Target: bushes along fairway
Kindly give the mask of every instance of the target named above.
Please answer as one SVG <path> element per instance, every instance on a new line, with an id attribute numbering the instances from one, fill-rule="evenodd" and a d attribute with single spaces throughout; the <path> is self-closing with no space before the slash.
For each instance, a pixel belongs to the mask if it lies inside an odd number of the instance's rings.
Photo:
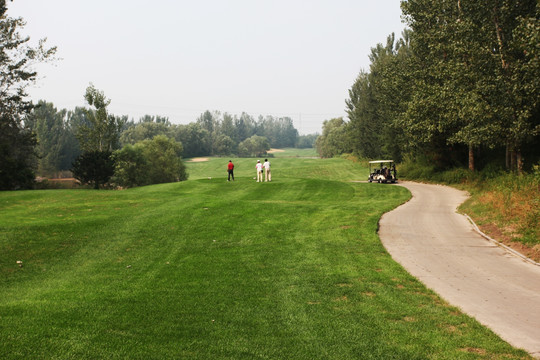
<path id="1" fill-rule="evenodd" d="M 527 358 L 527 354 L 509 346 L 494 334 L 437 297 L 391 260 L 375 233 L 380 215 L 408 199 L 409 193 L 402 187 L 348 182 L 367 177 L 366 169 L 342 159 L 325 160 L 278 157 L 271 159 L 274 183 L 253 182 L 254 159 L 234 159 L 236 182 L 226 182 L 226 159 L 213 159 L 204 163 L 188 163 L 190 181 L 117 191 L 69 190 L 0 192 L 0 359 L 427 359 Z"/>

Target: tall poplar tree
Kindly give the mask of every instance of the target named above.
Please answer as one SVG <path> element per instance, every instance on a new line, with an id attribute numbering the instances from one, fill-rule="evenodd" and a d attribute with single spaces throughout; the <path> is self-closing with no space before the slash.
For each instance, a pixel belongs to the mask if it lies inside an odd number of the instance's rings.
<path id="1" fill-rule="evenodd" d="M 397 121 L 406 107 L 409 96 L 409 87 L 407 74 L 408 60 L 410 56 L 409 46 L 410 30 L 405 30 L 402 34 L 403 38 L 396 41 L 394 33 L 388 36 L 386 44 L 379 44 L 371 50 L 370 61 L 371 59 L 370 72 L 361 71 L 349 92 L 349 99 L 346 100 L 347 112 L 350 121 L 348 126 L 351 137 L 351 144 L 355 153 L 370 159 L 385 157 L 390 157 L 397 161 L 401 160 L 403 148 L 401 130 Z"/>
<path id="2" fill-rule="evenodd" d="M 107 151 L 111 152 L 119 147 L 119 141 L 121 130 L 127 119 L 109 114 L 107 109 L 111 100 L 106 97 L 103 92 L 95 88 L 93 84 L 87 87 L 84 97 L 88 104 L 95 109 L 88 110 L 86 116 L 87 122 L 79 125 L 77 137 L 84 152 L 93 151 Z"/>
<path id="3" fill-rule="evenodd" d="M 84 184 L 92 184 L 96 190 L 107 184 L 114 172 L 114 160 L 112 156 L 112 151 L 119 148 L 119 143 L 120 133 L 124 124 L 126 123 L 127 117 L 118 117 L 108 113 L 107 107 L 110 103 L 110 99 L 106 98 L 103 92 L 98 90 L 92 84 L 86 89 L 85 98 L 87 103 L 96 109 L 86 111 L 86 121 L 78 125 L 77 132 L 77 137 L 79 141 L 82 152 L 75 160 L 71 169 L 73 176 Z"/>
<path id="4" fill-rule="evenodd" d="M 73 136 L 66 126 L 66 122 L 67 110 L 57 110 L 52 103 L 48 103 L 44 101 L 40 101 L 35 108 L 32 114 L 33 130 L 36 134 L 38 142 L 39 161 L 38 164 L 38 173 L 43 176 L 52 176 L 61 170 L 66 170 L 70 167 L 63 168 L 63 158 L 69 156 L 65 151 L 71 136 Z M 74 156 L 71 160 L 73 162 Z"/>

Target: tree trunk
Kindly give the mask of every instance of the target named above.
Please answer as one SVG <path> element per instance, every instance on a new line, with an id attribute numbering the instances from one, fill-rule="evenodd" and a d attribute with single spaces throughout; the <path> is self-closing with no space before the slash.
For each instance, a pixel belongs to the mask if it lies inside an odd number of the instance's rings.
<path id="1" fill-rule="evenodd" d="M 516 152 L 513 150 L 511 150 L 510 155 L 510 169 L 513 173 L 516 169 Z"/>
<path id="2" fill-rule="evenodd" d="M 506 144 L 505 153 L 505 162 L 506 170 L 510 170 L 510 162 L 511 152 L 508 144 Z"/>
<path id="3" fill-rule="evenodd" d="M 504 46 L 503 39 L 499 22 L 499 19 L 497 14 L 499 9 L 496 7 L 492 9 L 493 16 L 493 20 L 496 32 L 497 39 L 502 69 L 507 70 L 508 66 L 504 56 Z"/>
<path id="4" fill-rule="evenodd" d="M 516 159 L 517 171 L 518 175 L 522 175 L 523 169 L 523 160 L 522 155 L 520 150 L 517 150 L 516 153 Z"/>
<path id="5" fill-rule="evenodd" d="M 469 144 L 469 151 L 468 160 L 469 170 L 471 171 L 475 171 L 474 156 L 474 152 L 473 145 L 471 144 Z"/>

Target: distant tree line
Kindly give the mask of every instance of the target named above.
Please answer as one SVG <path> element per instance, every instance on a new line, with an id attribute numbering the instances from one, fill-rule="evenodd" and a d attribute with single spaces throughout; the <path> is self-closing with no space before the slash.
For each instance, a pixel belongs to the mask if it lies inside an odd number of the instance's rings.
<path id="1" fill-rule="evenodd" d="M 278 148 L 287 147 L 313 147 L 317 134 L 299 136 L 290 118 L 277 118 L 270 116 L 261 116 L 256 120 L 248 114 L 243 113 L 239 116 L 233 116 L 225 113 L 205 111 L 191 124 L 172 124 L 167 117 L 146 115 L 136 122 L 124 116 L 120 117 L 108 114 L 103 120 L 96 121 L 106 104 L 96 104 L 101 107 L 90 111 L 86 108 L 78 107 L 71 111 L 64 109 L 58 110 L 52 103 L 40 101 L 29 115 L 27 122 L 28 129 L 36 134 L 38 155 L 38 173 L 45 176 L 53 176 L 59 172 L 71 169 L 71 165 L 77 156 L 89 149 L 114 151 L 129 145 L 135 145 L 146 140 L 150 140 L 157 136 L 163 136 L 182 144 L 184 158 L 215 155 L 261 156 L 272 147 Z"/>
<path id="2" fill-rule="evenodd" d="M 410 0 L 401 2 L 404 17 L 409 27 L 397 42 L 393 34 L 388 37 L 386 44 L 379 44 L 371 50 L 369 71 L 361 71 L 349 92 L 346 102 L 347 119 L 334 119 L 325 121 L 322 134 L 317 141 L 317 148 L 321 156 L 327 157 L 346 152 L 353 152 L 362 157 L 372 159 L 390 157 L 398 161 L 405 159 L 429 162 L 439 168 L 464 165 L 473 170 L 491 164 L 499 164 L 507 169 L 520 172 L 538 162 L 540 158 L 540 24 L 539 20 L 540 4 L 537 0 L 456 1 Z"/>
<path id="3" fill-rule="evenodd" d="M 245 113 L 238 117 L 224 113 L 205 111 L 192 123 L 185 125 L 172 124 L 167 117 L 146 115 L 136 122 L 125 116 L 116 116 L 108 113 L 107 107 L 111 101 L 91 84 L 87 89 L 84 97 L 90 108 L 77 107 L 73 110 L 57 109 L 54 104 L 43 100 L 31 105 L 23 124 L 26 132 L 32 137 L 33 165 L 28 167 L 30 174 L 34 168 L 41 177 L 56 177 L 67 171 L 72 171 L 74 176 L 82 182 L 99 188 L 109 183 L 127 187 L 188 179 L 184 164 L 176 160 L 183 158 L 214 155 L 261 156 L 272 147 L 313 147 L 317 134 L 299 136 L 290 118 L 261 117 L 257 120 Z M 161 172 L 154 169 L 161 160 Z M 32 176 L 25 187 L 29 187 L 33 180 Z M 163 156 L 169 150 L 169 156 Z"/>
<path id="4" fill-rule="evenodd" d="M 41 101 L 35 104 L 24 122 L 29 133 L 35 134 L 37 159 L 37 173 L 46 177 L 54 177 L 65 171 L 72 171 L 74 176 L 82 182 L 99 188 L 111 182 L 121 186 L 136 186 L 188 179 L 185 166 L 176 159 L 210 155 L 262 156 L 272 147 L 313 147 L 317 135 L 299 136 L 290 118 L 275 118 L 271 116 L 261 116 L 256 120 L 245 112 L 238 116 L 232 116 L 226 113 L 205 111 L 192 123 L 185 125 L 172 124 L 167 117 L 146 115 L 136 122 L 125 116 L 116 116 L 108 113 L 107 107 L 111 101 L 91 84 L 87 89 L 84 97 L 90 108 L 78 107 L 71 111 L 64 109 L 58 110 L 52 103 Z"/>
<path id="5" fill-rule="evenodd" d="M 205 111 L 192 123 L 185 125 L 172 125 L 167 118 L 147 115 L 136 122 L 132 121 L 127 123 L 120 139 L 122 144 L 132 144 L 152 137 L 159 134 L 175 139 L 183 144 L 185 157 L 213 155 L 229 155 L 234 154 L 244 156 L 255 156 L 264 153 L 272 147 L 295 147 L 301 138 L 289 117 L 277 118 L 270 116 L 260 116 L 257 120 L 247 113 L 243 113 L 239 116 L 233 116 L 227 113 Z M 265 137 L 264 141 L 255 137 Z"/>

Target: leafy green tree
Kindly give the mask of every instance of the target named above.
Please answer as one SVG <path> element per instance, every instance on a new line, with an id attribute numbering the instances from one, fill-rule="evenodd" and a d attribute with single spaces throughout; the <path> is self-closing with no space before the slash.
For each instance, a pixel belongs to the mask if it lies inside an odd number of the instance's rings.
<path id="1" fill-rule="evenodd" d="M 75 159 L 71 170 L 75 179 L 79 180 L 83 184 L 91 184 L 96 190 L 107 184 L 114 173 L 115 165 L 112 157 L 112 153 L 108 151 L 101 151 L 98 150 L 94 151 L 89 151 L 83 153 Z"/>
<path id="2" fill-rule="evenodd" d="M 219 113 L 215 112 L 213 113 L 207 110 L 202 114 L 200 116 L 197 120 L 197 122 L 200 126 L 211 134 L 213 133 L 216 126 L 217 120 L 219 117 Z"/>
<path id="3" fill-rule="evenodd" d="M 275 145 L 275 147 L 294 147 L 297 141 L 299 135 L 298 130 L 294 127 L 293 120 L 288 117 L 283 117 L 278 120 L 279 133 L 280 133 L 279 141 Z"/>
<path id="4" fill-rule="evenodd" d="M 60 170 L 60 161 L 62 142 L 64 136 L 63 119 L 66 114 L 66 110 L 58 112 L 53 104 L 40 101 L 34 110 L 32 115 L 35 117 L 36 125 L 33 131 L 36 133 L 38 142 L 38 152 L 40 156 L 38 168 L 39 173 L 46 175 L 51 175 Z"/>
<path id="5" fill-rule="evenodd" d="M 114 152 L 113 155 L 115 163 L 115 169 L 112 181 L 116 184 L 123 187 L 135 187 L 150 184 L 149 171 L 148 171 L 150 159 L 145 158 L 144 147 L 141 143 L 135 145 L 127 144 L 121 149 Z"/>
<path id="6" fill-rule="evenodd" d="M 216 137 L 213 142 L 213 149 L 212 153 L 215 155 L 228 155 L 233 153 L 235 147 L 235 143 L 234 142 L 229 136 L 222 134 Z"/>
<path id="7" fill-rule="evenodd" d="M 127 129 L 121 133 L 120 138 L 120 143 L 124 145 L 129 144 L 135 144 L 139 142 L 144 140 L 151 139 L 158 135 L 163 135 L 169 137 L 174 137 L 173 130 L 171 125 L 164 122 L 142 121 L 137 124 Z"/>
<path id="8" fill-rule="evenodd" d="M 181 158 L 182 152 L 182 145 L 174 140 L 162 135 L 158 135 L 152 139 L 148 139 L 133 145 L 129 144 L 114 152 L 115 168 L 113 182 L 118 185 L 124 187 L 131 187 L 187 180 L 188 175 Z"/>
<path id="9" fill-rule="evenodd" d="M 248 114 L 243 112 L 240 117 L 234 119 L 234 123 L 236 128 L 237 134 L 236 142 L 242 142 L 248 138 L 255 134 L 256 128 L 256 123 L 253 117 Z"/>
<path id="10" fill-rule="evenodd" d="M 36 164 L 36 154 L 35 147 L 37 143 L 35 136 L 30 130 L 26 123 L 33 106 L 31 102 L 27 100 L 26 88 L 35 81 L 37 73 L 32 69 L 36 64 L 52 59 L 56 51 L 55 47 L 46 49 L 44 40 L 40 40 L 36 49 L 28 45 L 29 38 L 20 36 L 19 30 L 26 24 L 21 18 L 14 19 L 6 15 L 7 9 L 5 0 L 0 0 L 0 190 L 6 190 L 24 188 L 30 188 L 33 184 L 35 176 L 34 171 Z"/>
<path id="11" fill-rule="evenodd" d="M 0 190 L 6 190 L 27 189 L 32 187 L 34 183 L 35 173 L 34 173 L 36 158 L 35 147 L 37 142 L 33 133 L 27 129 L 11 122 L 11 119 L 7 116 L 0 115 Z"/>
<path id="12" fill-rule="evenodd" d="M 260 119 L 257 124 L 257 135 L 264 136 L 268 139 L 270 146 L 278 148 L 287 147 L 294 147 L 298 136 L 298 132 L 294 127 L 292 119 L 286 117 L 277 119 L 271 116 L 267 116 Z"/>
<path id="13" fill-rule="evenodd" d="M 212 143 L 211 134 L 198 123 L 192 123 L 185 125 L 177 125 L 173 130 L 175 140 L 182 144 L 184 151 L 184 157 L 188 158 L 198 156 L 210 155 L 212 150 Z"/>
<path id="14" fill-rule="evenodd" d="M 60 110 L 56 109 L 53 104 L 40 100 L 31 113 L 29 124 L 32 130 L 37 136 L 38 145 L 37 148 L 39 156 L 38 167 L 38 174 L 45 176 L 53 176 L 59 172 L 65 170 L 69 170 L 74 159 L 79 155 L 78 144 L 74 134 L 69 124 L 68 115 L 68 111 L 64 109 Z"/>
<path id="15" fill-rule="evenodd" d="M 414 33 L 412 44 L 415 59 L 412 80 L 413 93 L 404 121 L 404 128 L 419 144 L 420 135 L 430 140 L 443 137 L 447 144 L 463 144 L 469 147 L 469 168 L 474 169 L 474 149 L 499 146 L 506 142 L 511 151 L 516 155 L 516 168 L 521 169 L 521 149 L 528 140 L 537 135 L 538 83 L 537 79 L 539 74 L 538 58 L 527 55 L 536 47 L 522 40 L 529 37 L 519 31 L 524 23 L 532 39 L 538 32 L 534 25 L 538 18 L 538 2 L 534 0 L 519 1 L 511 0 L 499 0 L 488 3 L 471 1 L 441 2 L 425 0 L 413 0 L 401 3 L 405 16 Z"/>
<path id="16" fill-rule="evenodd" d="M 110 103 L 110 99 L 106 98 L 103 92 L 98 90 L 91 84 L 86 88 L 85 99 L 90 106 L 94 106 L 95 109 L 87 111 L 87 123 L 79 125 L 77 134 L 81 147 L 84 152 L 93 151 L 107 151 L 111 152 L 119 147 L 119 139 L 121 130 L 127 119 L 126 117 L 118 117 L 108 113 L 107 108 Z"/>
<path id="17" fill-rule="evenodd" d="M 496 97 L 497 103 L 496 112 L 503 115 L 505 141 L 512 155 L 512 168 L 521 173 L 523 166 L 522 152 L 524 148 L 539 143 L 540 127 L 540 96 L 540 64 L 539 60 L 540 20 L 540 3 L 536 0 L 497 0 L 487 6 L 490 22 L 489 26 L 492 41 L 490 45 L 497 50 L 496 80 L 499 86 L 500 95 Z"/>
<path id="18" fill-rule="evenodd" d="M 540 2 L 537 2 L 534 10 L 528 16 L 524 15 L 517 16 L 518 22 L 513 32 L 512 47 L 512 53 L 516 54 L 515 61 L 515 70 L 512 74 L 513 92 L 519 101 L 517 105 L 518 113 L 516 117 L 516 129 L 520 129 L 521 136 L 512 132 L 507 139 L 508 148 L 517 148 L 511 143 L 517 143 L 521 140 L 521 151 L 529 156 L 529 166 L 531 167 L 540 160 L 540 99 L 538 95 L 540 91 L 540 48 L 537 44 L 540 44 Z M 516 159 L 516 168 L 520 169 L 522 165 L 521 153 L 515 152 Z M 525 122 L 524 126 L 520 126 L 521 122 Z M 521 159 L 517 161 L 518 154 Z"/>
<path id="19" fill-rule="evenodd" d="M 228 137 L 234 141 L 236 142 L 237 136 L 237 130 L 234 124 L 234 119 L 230 114 L 224 113 L 223 115 L 223 119 L 220 125 L 220 133 Z"/>
<path id="20" fill-rule="evenodd" d="M 298 148 L 314 148 L 315 146 L 315 142 L 319 134 L 315 133 L 316 134 L 301 135 L 298 137 L 297 142 L 295 147 Z"/>
<path id="21" fill-rule="evenodd" d="M 348 131 L 353 152 L 364 158 L 392 158 L 400 162 L 404 145 L 402 131 L 397 121 L 406 107 L 409 96 L 408 91 L 409 86 L 407 77 L 409 50 L 410 31 L 406 30 L 402 33 L 403 37 L 396 42 L 394 33 L 387 37 L 386 44 L 378 44 L 372 49 L 369 57 L 371 61 L 370 72 L 361 71 L 349 92 L 349 97 L 346 101 L 346 110 L 349 118 Z"/>
<path id="22" fill-rule="evenodd" d="M 381 157 L 390 158 L 396 161 L 401 161 L 403 154 L 407 149 L 407 143 L 398 120 L 406 110 L 411 94 L 409 72 L 412 53 L 410 48 L 411 30 L 405 29 L 402 33 L 402 37 L 396 41 L 393 33 L 387 38 L 386 47 L 379 44 L 372 51 L 370 58 L 372 62 L 370 66 L 370 74 L 374 80 L 373 85 L 373 90 L 378 106 L 376 113 L 381 122 L 381 133 L 379 134 L 381 142 Z"/>
<path id="23" fill-rule="evenodd" d="M 249 138 L 241 142 L 238 146 L 240 155 L 247 156 L 261 156 L 265 155 L 270 148 L 268 138 L 256 135 L 254 135 Z"/>
<path id="24" fill-rule="evenodd" d="M 72 170 L 74 177 L 83 183 L 88 183 L 93 184 L 95 189 L 99 189 L 100 187 L 108 182 L 114 173 L 114 159 L 112 156 L 112 151 L 118 148 L 120 132 L 127 121 L 127 117 L 120 118 L 108 113 L 107 108 L 111 101 L 105 97 L 104 93 L 97 90 L 92 84 L 86 89 L 85 98 L 88 104 L 96 108 L 92 110 L 86 110 L 85 116 L 77 127 L 77 136 L 83 153 L 77 157 L 73 164 Z"/>
<path id="25" fill-rule="evenodd" d="M 437 154 L 443 153 L 445 147 L 449 147 L 449 140 L 456 132 L 461 124 L 466 120 L 458 114 L 458 98 L 465 94 L 458 90 L 460 86 L 457 75 L 463 59 L 456 51 L 454 33 L 459 31 L 459 27 L 457 3 L 445 2 L 436 2 L 424 0 L 414 0 L 410 3 L 402 3 L 402 7 L 409 20 L 409 24 L 413 30 L 412 45 L 415 57 L 411 69 L 411 85 L 413 92 L 402 120 L 406 134 L 416 149 Z"/>
<path id="26" fill-rule="evenodd" d="M 347 108 L 347 113 L 350 121 L 348 132 L 352 140 L 351 143 L 354 152 L 365 158 L 373 159 L 382 157 L 383 148 L 382 135 L 383 124 L 378 114 L 378 103 L 374 91 L 372 78 L 374 76 L 365 72 L 361 72 L 349 92 L 349 98 L 346 102 Z M 340 146 L 335 147 L 328 144 L 334 138 L 338 136 L 334 128 L 343 125 L 343 121 L 336 120 L 325 124 L 327 132 L 323 131 L 323 136 L 319 142 L 319 153 L 324 157 L 331 157 L 341 152 Z"/>
<path id="27" fill-rule="evenodd" d="M 155 184 L 180 181 L 187 180 L 188 176 L 182 158 L 183 149 L 182 144 L 159 134 L 151 140 L 146 140 L 141 143 L 142 151 L 144 156 L 147 160 L 147 174 L 150 184 Z"/>
<path id="28" fill-rule="evenodd" d="M 62 142 L 62 146 L 60 150 L 60 158 L 59 169 L 60 171 L 69 170 L 74 160 L 81 152 L 78 141 L 76 137 L 76 132 L 75 132 L 71 122 L 71 118 L 72 112 L 68 111 L 66 116 L 66 120 L 64 124 Z"/>
<path id="29" fill-rule="evenodd" d="M 335 118 L 330 120 L 325 120 L 323 123 L 323 133 L 316 139 L 316 149 L 320 156 L 324 158 L 330 158 L 351 151 L 348 129 L 347 124 L 342 118 Z"/>

